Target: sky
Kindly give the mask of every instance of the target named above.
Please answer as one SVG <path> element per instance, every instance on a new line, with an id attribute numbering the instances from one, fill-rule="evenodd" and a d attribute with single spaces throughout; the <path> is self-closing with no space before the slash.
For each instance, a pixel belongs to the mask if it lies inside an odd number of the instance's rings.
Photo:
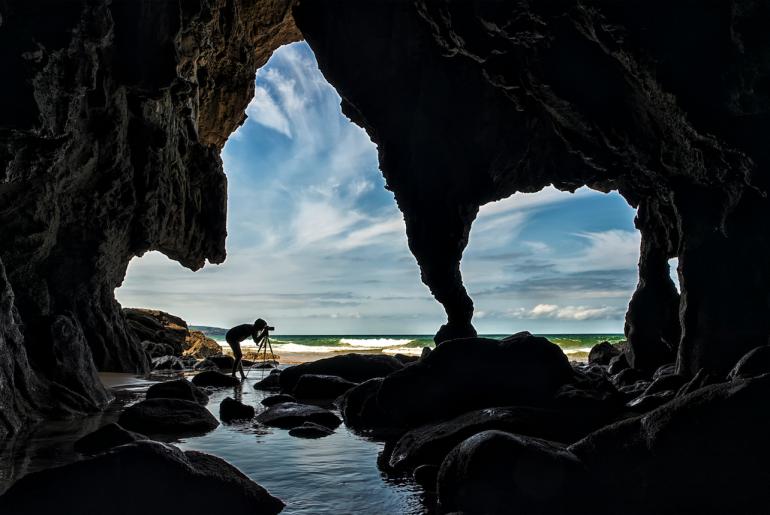
<path id="1" fill-rule="evenodd" d="M 222 265 L 208 265 L 194 273 L 154 251 L 131 261 L 125 281 L 115 294 L 122 306 L 155 308 L 179 315 L 191 324 L 227 327 L 265 317 L 280 334 L 433 334 L 445 320 L 444 312 L 420 280 L 418 264 L 407 248 L 403 218 L 379 171 L 376 148 L 364 131 L 342 115 L 339 96 L 319 71 L 311 50 L 303 41 L 279 48 L 256 76 L 256 93 L 247 110 L 247 121 L 230 137 L 221 154 L 228 180 L 228 258 Z M 517 194 L 505 200 L 482 206 L 461 264 L 464 280 L 476 307 L 474 324 L 481 334 L 509 334 L 525 329 L 538 334 L 622 332 L 624 312 L 635 284 L 640 238 L 633 226 L 634 211 L 617 193 L 605 194 L 583 188 L 572 194 L 549 188 L 534 194 Z"/>

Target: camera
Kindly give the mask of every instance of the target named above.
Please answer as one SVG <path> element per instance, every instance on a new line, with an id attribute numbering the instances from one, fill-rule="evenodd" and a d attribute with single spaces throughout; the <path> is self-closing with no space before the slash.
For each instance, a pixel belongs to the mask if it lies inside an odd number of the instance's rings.
<path id="1" fill-rule="evenodd" d="M 266 328 L 265 326 L 265 330 L 270 331 L 274 331 L 275 329 L 275 327 L 271 326 L 267 326 Z"/>

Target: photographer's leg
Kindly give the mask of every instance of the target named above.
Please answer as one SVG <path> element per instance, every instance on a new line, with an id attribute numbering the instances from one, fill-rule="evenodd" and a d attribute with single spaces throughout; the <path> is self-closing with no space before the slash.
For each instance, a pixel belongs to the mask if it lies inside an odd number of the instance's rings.
<path id="1" fill-rule="evenodd" d="M 243 371 L 241 363 L 243 354 L 240 348 L 240 344 L 236 345 L 238 346 L 233 346 L 233 354 L 235 359 L 232 371 L 232 376 L 235 377 L 236 375 L 236 371 L 240 371 L 242 378 L 243 376 Z"/>

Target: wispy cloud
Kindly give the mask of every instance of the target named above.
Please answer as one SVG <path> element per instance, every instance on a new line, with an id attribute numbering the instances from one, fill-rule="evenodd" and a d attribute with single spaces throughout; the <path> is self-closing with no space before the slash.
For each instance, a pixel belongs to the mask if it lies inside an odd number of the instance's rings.
<path id="1" fill-rule="evenodd" d="M 585 306 L 561 306 L 553 304 L 539 304 L 530 309 L 520 308 L 508 312 L 512 318 L 527 319 L 540 319 L 544 318 L 564 320 L 579 321 L 609 319 L 621 319 L 624 313 L 623 309 L 617 306 L 601 306 L 597 307 Z"/>
<path id="2" fill-rule="evenodd" d="M 124 286 L 116 292 L 123 305 L 154 307 L 176 313 L 197 324 L 227 326 L 263 316 L 285 333 L 432 333 L 444 320 L 443 310 L 420 280 L 419 269 L 407 246 L 403 218 L 378 169 L 377 150 L 364 131 L 341 114 L 339 96 L 323 77 L 307 44 L 297 43 L 280 48 L 255 77 L 255 96 L 247 109 L 248 118 L 225 147 L 222 156 L 228 178 L 228 260 L 193 273 L 155 252 L 131 263 Z M 465 282 L 475 298 L 477 327 L 481 332 L 498 333 L 527 329 L 540 332 L 621 330 L 617 315 L 623 311 L 635 281 L 638 238 L 631 225 L 632 211 L 615 195 L 604 195 L 584 188 L 571 195 L 549 187 L 536 194 L 520 194 L 481 207 L 462 264 Z"/>

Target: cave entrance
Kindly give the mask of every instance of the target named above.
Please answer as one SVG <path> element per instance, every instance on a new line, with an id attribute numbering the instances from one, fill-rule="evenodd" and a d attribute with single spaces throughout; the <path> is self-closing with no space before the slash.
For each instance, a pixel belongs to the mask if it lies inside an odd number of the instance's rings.
<path id="1" fill-rule="evenodd" d="M 229 327 L 262 317 L 274 324 L 278 334 L 323 334 L 346 335 L 369 334 L 432 334 L 443 321 L 443 311 L 419 280 L 419 269 L 407 246 L 403 220 L 378 168 L 377 150 L 363 129 L 349 121 L 341 111 L 339 95 L 320 72 L 308 44 L 300 42 L 280 47 L 255 76 L 255 95 L 247 109 L 248 120 L 230 137 L 221 155 L 228 180 L 228 259 L 221 265 L 208 265 L 194 273 L 155 251 L 131 261 L 124 283 L 115 293 L 122 306 L 159 309 L 180 316 L 193 325 Z"/>
<path id="2" fill-rule="evenodd" d="M 483 206 L 473 226 L 461 265 L 465 284 L 475 305 L 474 324 L 480 334 L 509 334 L 522 330 L 547 335 L 575 358 L 579 352 L 585 354 L 592 344 L 603 339 L 622 339 L 624 315 L 637 283 L 640 236 L 633 223 L 636 212 L 616 191 L 606 194 L 582 187 L 573 194 L 548 187 L 537 193 L 518 193 L 506 199 Z"/>

